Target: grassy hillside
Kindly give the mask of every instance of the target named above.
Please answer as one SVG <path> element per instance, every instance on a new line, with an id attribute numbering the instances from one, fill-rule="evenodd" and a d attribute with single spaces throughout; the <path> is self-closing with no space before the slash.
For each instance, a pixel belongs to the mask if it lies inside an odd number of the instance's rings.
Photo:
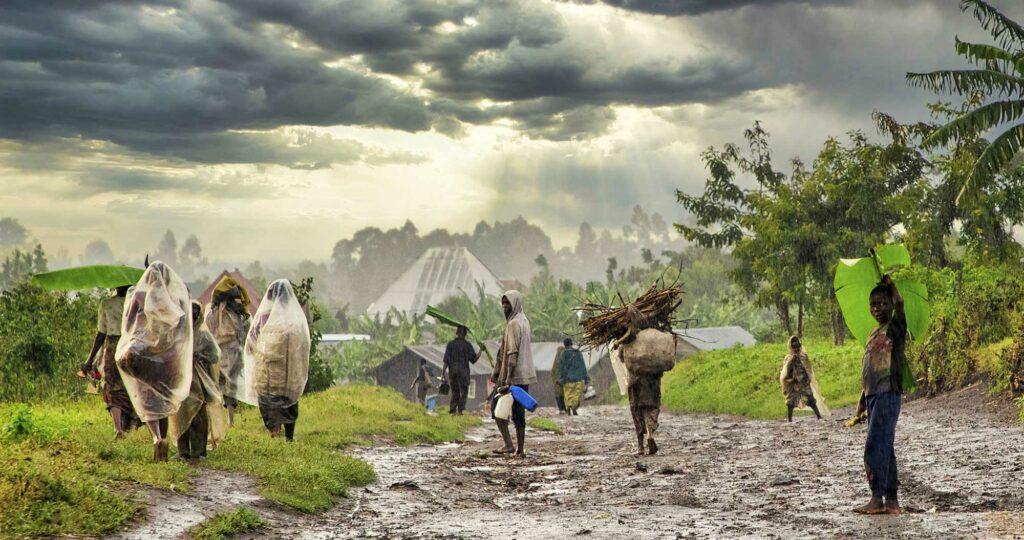
<path id="1" fill-rule="evenodd" d="M 663 404 L 670 410 L 680 412 L 726 413 L 766 419 L 784 418 L 786 410 L 778 378 L 787 349 L 784 343 L 772 343 L 746 348 L 736 348 L 699 354 L 680 363 L 663 378 Z M 860 365 L 863 348 L 859 345 L 851 342 L 842 347 L 834 347 L 829 340 L 811 340 L 805 343 L 822 392 L 830 408 L 834 409 L 849 405 L 855 405 L 860 395 Z"/>
<path id="2" fill-rule="evenodd" d="M 126 495 L 125 485 L 135 483 L 175 490 L 186 490 L 195 469 L 176 459 L 166 463 L 150 463 L 151 439 L 146 429 L 133 431 L 124 441 L 114 441 L 112 426 L 101 401 L 97 398 L 63 403 L 23 404 L 0 404 L 0 536 L 77 535 L 100 535 L 110 532 L 135 515 L 141 505 Z M 352 384 L 302 398 L 295 444 L 267 436 L 256 408 L 246 408 L 237 419 L 237 427 L 229 431 L 227 440 L 204 461 L 204 467 L 242 472 L 257 478 L 262 496 L 304 512 L 324 511 L 350 486 L 367 484 L 375 478 L 371 465 L 338 451 L 348 446 L 383 438 L 402 444 L 460 439 L 465 427 L 480 421 L 474 417 L 430 416 L 391 390 Z"/>

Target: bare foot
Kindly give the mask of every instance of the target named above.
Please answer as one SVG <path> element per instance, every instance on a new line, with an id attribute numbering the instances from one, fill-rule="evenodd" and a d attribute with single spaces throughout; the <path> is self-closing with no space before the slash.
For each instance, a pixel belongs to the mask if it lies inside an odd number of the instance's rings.
<path id="1" fill-rule="evenodd" d="M 634 456 L 638 457 L 642 457 L 646 455 L 646 453 L 644 449 L 642 447 L 639 451 L 634 454 Z"/>
<path id="2" fill-rule="evenodd" d="M 884 506 L 886 514 L 891 515 L 895 515 L 897 516 L 902 514 L 902 510 L 898 500 L 892 500 L 894 501 L 887 500 Z"/>
<path id="3" fill-rule="evenodd" d="M 513 456 L 514 458 L 521 459 L 526 457 L 526 453 L 524 452 L 516 452 Z"/>
<path id="4" fill-rule="evenodd" d="M 649 438 L 647 442 L 648 447 L 649 451 L 649 455 L 656 455 L 658 451 L 658 447 L 654 439 L 653 438 Z"/>
<path id="5" fill-rule="evenodd" d="M 504 448 L 497 449 L 492 451 L 493 454 L 502 455 L 511 454 L 515 451 L 514 448 L 508 447 L 502 447 Z"/>
<path id="6" fill-rule="evenodd" d="M 857 507 L 853 509 L 853 512 L 865 515 L 878 515 L 887 513 L 886 508 L 883 504 L 881 498 L 872 497 L 868 503 L 862 506 Z"/>
<path id="7" fill-rule="evenodd" d="M 115 440 L 120 440 L 125 438 L 125 432 L 121 431 L 117 431 L 116 433 L 115 431 Z"/>

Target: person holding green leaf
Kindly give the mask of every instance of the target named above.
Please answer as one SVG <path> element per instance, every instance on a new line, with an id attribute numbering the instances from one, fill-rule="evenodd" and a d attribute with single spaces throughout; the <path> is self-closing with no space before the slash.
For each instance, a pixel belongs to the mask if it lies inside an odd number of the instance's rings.
<path id="1" fill-rule="evenodd" d="M 130 397 L 115 363 L 114 354 L 121 336 L 121 325 L 128 286 L 119 286 L 114 291 L 114 295 L 104 299 L 99 304 L 97 320 L 97 330 L 93 346 L 86 362 L 81 369 L 81 373 L 85 376 L 102 381 L 102 396 L 113 421 L 116 439 L 122 439 L 127 431 L 142 424 L 134 410 Z M 96 361 L 99 352 L 99 365 L 97 370 Z"/>
<path id="2" fill-rule="evenodd" d="M 898 499 L 898 476 L 894 445 L 896 426 L 900 412 L 903 389 L 903 375 L 906 362 L 905 348 L 908 331 L 903 299 L 890 275 L 886 274 L 870 294 L 870 311 L 877 324 L 868 337 L 862 364 L 862 392 L 857 414 L 866 411 L 868 426 L 864 455 L 866 475 L 873 495 L 868 503 L 853 510 L 858 513 L 872 515 L 883 514 L 900 515 L 901 509 Z"/>

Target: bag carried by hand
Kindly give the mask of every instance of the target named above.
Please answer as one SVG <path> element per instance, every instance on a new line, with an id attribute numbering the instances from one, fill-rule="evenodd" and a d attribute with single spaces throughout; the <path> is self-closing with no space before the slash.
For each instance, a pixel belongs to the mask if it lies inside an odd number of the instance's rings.
<path id="1" fill-rule="evenodd" d="M 437 392 L 441 395 L 448 395 L 450 392 L 450 383 L 446 380 L 443 379 Z"/>

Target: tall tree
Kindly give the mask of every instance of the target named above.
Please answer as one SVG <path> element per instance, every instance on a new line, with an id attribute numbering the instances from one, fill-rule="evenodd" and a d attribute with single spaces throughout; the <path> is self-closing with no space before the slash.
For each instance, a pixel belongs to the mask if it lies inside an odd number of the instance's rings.
<path id="1" fill-rule="evenodd" d="M 108 264 L 114 262 L 114 255 L 110 246 L 105 240 L 98 239 L 90 242 L 85 246 L 81 259 L 82 263 L 87 265 L 104 264 Z"/>
<path id="2" fill-rule="evenodd" d="M 971 11 L 983 28 L 989 31 L 995 41 L 996 45 L 965 42 L 955 38 L 955 51 L 978 69 L 932 71 L 928 73 L 908 73 L 907 78 L 910 85 L 927 88 L 937 93 L 957 93 L 965 97 L 977 94 L 997 99 L 985 99 L 932 132 L 921 142 L 924 147 L 929 148 L 976 138 L 995 129 L 1002 131 L 975 159 L 970 172 L 960 191 L 959 196 L 974 197 L 994 182 L 998 174 L 1007 168 L 1024 144 L 1024 70 L 1024 27 L 1009 18 L 983 0 L 961 0 L 960 7 L 962 11 Z"/>
<path id="3" fill-rule="evenodd" d="M 8 217 L 0 218 L 0 248 L 9 247 L 14 247 L 22 245 L 28 239 L 28 230 L 16 219 Z"/>
<path id="4" fill-rule="evenodd" d="M 153 261 L 158 260 L 170 265 L 172 268 L 176 268 L 178 264 L 178 246 L 176 238 L 172 230 L 168 229 L 158 245 Z"/>

